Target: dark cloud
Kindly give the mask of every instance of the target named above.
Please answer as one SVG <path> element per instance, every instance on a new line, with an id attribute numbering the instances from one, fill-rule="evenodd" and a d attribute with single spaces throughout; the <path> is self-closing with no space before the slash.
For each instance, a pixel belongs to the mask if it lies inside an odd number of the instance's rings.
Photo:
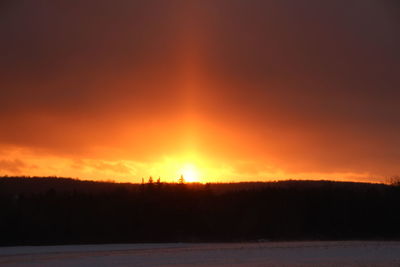
<path id="1" fill-rule="evenodd" d="M 399 39 L 399 25 L 396 15 L 387 8 L 393 3 L 386 1 L 307 1 L 307 3 L 296 1 L 232 1 L 231 6 L 223 1 L 224 8 L 220 8 L 215 18 L 216 33 L 208 44 L 212 59 L 209 68 L 217 83 L 217 90 L 208 93 L 205 101 L 216 100 L 211 105 L 211 113 L 219 117 L 221 122 L 242 125 L 241 129 L 256 133 L 263 148 L 257 151 L 265 156 L 274 155 L 281 165 L 289 161 L 292 166 L 301 161 L 301 171 L 317 166 L 328 171 L 354 169 L 375 172 L 393 168 L 400 160 L 398 152 L 400 126 L 400 111 L 398 106 L 400 78 L 398 71 L 400 66 Z"/>
<path id="2" fill-rule="evenodd" d="M 47 153 L 95 156 L 93 150 L 104 146 L 122 156 L 145 161 L 174 150 L 183 149 L 187 135 L 195 136 L 198 149 L 207 154 L 230 159 L 252 159 L 264 166 L 272 165 L 291 172 L 369 172 L 377 175 L 399 172 L 400 122 L 399 98 L 400 70 L 400 13 L 399 4 L 395 0 L 309 1 L 281 0 L 263 1 L 259 0 L 171 1 L 156 0 L 136 1 L 2 1 L 0 7 L 0 144 L 42 149 Z M 188 122 L 192 112 L 200 120 Z"/>

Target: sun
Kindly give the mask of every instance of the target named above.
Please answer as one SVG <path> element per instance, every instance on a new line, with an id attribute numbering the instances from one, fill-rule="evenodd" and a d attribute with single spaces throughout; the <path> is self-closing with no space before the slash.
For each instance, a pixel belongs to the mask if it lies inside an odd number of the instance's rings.
<path id="1" fill-rule="evenodd" d="M 199 172 L 195 165 L 190 163 L 186 163 L 180 170 L 179 176 L 180 175 L 182 175 L 185 181 L 193 183 L 194 182 L 199 182 L 200 176 Z"/>

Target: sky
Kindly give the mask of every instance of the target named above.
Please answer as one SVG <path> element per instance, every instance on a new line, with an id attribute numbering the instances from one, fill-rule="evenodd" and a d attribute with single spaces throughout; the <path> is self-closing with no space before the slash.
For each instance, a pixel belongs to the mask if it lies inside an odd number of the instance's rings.
<path id="1" fill-rule="evenodd" d="M 183 173 L 189 181 L 212 182 L 264 181 L 282 179 L 326 179 L 380 182 L 400 173 L 400 4 L 395 0 L 305 0 L 145 0 L 141 1 L 71 0 L 3 0 L 0 4 L 0 175 L 58 176 L 127 182 L 138 182 L 150 176 L 166 181 L 176 181 Z"/>

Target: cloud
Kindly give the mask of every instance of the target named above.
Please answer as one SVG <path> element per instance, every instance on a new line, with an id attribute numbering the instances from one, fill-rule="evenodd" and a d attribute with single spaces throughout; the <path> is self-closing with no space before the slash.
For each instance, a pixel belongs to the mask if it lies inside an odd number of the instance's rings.
<path id="1" fill-rule="evenodd" d="M 71 166 L 73 169 L 82 170 L 86 168 L 92 168 L 96 170 L 102 172 L 111 172 L 115 174 L 116 175 L 131 175 L 135 173 L 135 169 L 131 166 L 134 164 L 127 162 L 115 161 L 93 160 L 85 160 L 79 159 L 81 160 L 75 160 Z"/>
<path id="2" fill-rule="evenodd" d="M 13 163 L 13 157 L 36 165 L 46 174 L 93 176 L 109 176 L 126 174 L 141 175 L 161 164 L 163 157 L 195 152 L 204 158 L 214 160 L 224 174 L 239 177 L 265 175 L 339 174 L 388 175 L 399 173 L 400 111 L 398 103 L 400 79 L 398 73 L 400 58 L 399 15 L 396 1 L 309 1 L 305 3 L 293 0 L 266 1 L 256 0 L 178 1 L 107 1 L 51 2 L 39 0 L 32 2 L 2 1 L 0 11 L 0 58 L 0 147 L 14 147 L 31 152 L 28 160 L 20 154 L 3 159 L 3 166 L 15 165 L 14 170 L 39 173 L 31 168 Z M 81 169 L 70 166 L 78 160 L 83 160 Z"/>
<path id="3" fill-rule="evenodd" d="M 22 161 L 18 159 L 9 160 L 3 159 L 4 160 L 0 160 L 0 171 L 4 173 L 15 174 L 20 174 L 22 173 L 24 169 L 28 167 L 28 165 Z"/>

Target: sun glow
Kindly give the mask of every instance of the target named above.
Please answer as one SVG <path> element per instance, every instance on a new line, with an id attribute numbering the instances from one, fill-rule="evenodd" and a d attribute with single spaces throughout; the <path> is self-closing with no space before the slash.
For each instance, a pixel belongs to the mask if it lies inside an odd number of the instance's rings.
<path id="1" fill-rule="evenodd" d="M 194 164 L 188 163 L 187 163 L 179 171 L 181 176 L 183 176 L 184 180 L 187 182 L 200 182 L 200 174 L 198 170 Z"/>
<path id="2" fill-rule="evenodd" d="M 182 175 L 185 182 L 192 183 L 205 183 L 214 182 L 235 178 L 235 170 L 230 166 L 226 164 L 223 164 L 211 157 L 191 151 L 189 152 L 176 155 L 170 155 L 163 158 L 153 165 L 153 168 L 145 168 L 145 176 L 151 175 L 155 177 L 161 176 L 161 181 L 172 182 L 179 182 Z"/>

